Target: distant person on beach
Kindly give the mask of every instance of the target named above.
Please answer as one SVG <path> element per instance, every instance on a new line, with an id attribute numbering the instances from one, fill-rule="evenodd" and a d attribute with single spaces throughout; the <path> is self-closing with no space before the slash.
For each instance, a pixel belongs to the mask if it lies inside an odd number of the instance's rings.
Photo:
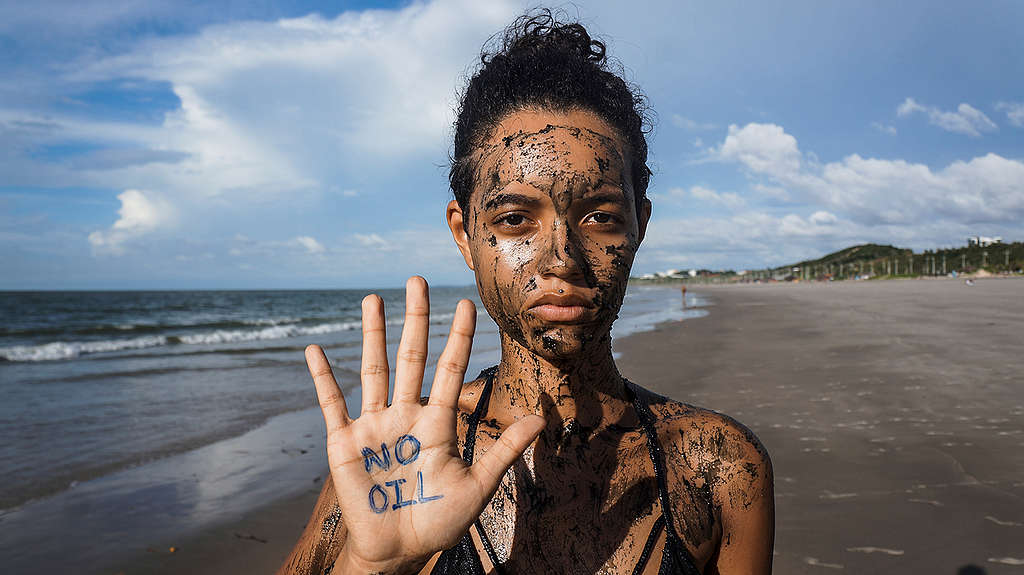
<path id="1" fill-rule="evenodd" d="M 310 521 L 280 573 L 412 573 L 439 574 L 528 573 L 766 574 L 771 572 L 774 528 L 773 478 L 769 456 L 752 432 L 729 417 L 657 395 L 621 377 L 612 357 L 610 331 L 624 297 L 631 266 L 650 217 L 644 99 L 609 66 L 603 43 L 593 39 L 581 24 L 560 22 L 547 10 L 515 20 L 469 81 L 457 117 L 450 183 L 455 196 L 445 214 L 454 240 L 475 277 L 481 300 L 500 330 L 501 362 L 464 384 L 477 312 L 469 300 L 459 302 L 428 400 L 420 397 L 427 352 L 429 302 L 426 281 L 416 276 L 407 281 L 405 322 L 399 346 L 391 405 L 383 301 L 374 294 L 363 300 L 362 404 L 360 417 L 352 420 L 326 357 L 318 345 L 307 348 L 306 357 L 326 423 L 330 472 Z"/>

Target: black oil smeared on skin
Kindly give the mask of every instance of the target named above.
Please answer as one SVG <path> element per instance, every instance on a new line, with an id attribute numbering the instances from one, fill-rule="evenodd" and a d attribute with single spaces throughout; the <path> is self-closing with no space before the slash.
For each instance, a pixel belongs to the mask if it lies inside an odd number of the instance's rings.
<path id="1" fill-rule="evenodd" d="M 633 259 L 640 242 L 642 225 L 621 138 L 559 120 L 542 124 L 538 129 L 515 128 L 484 141 L 475 159 L 478 187 L 471 194 L 466 224 L 482 302 L 499 327 L 503 358 L 494 381 L 487 419 L 478 427 L 477 452 L 485 451 L 518 413 L 542 413 L 549 422 L 537 441 L 508 472 L 480 518 L 507 572 L 565 572 L 568 564 L 575 573 L 630 572 L 654 520 L 661 512 L 645 437 L 631 403 L 624 398 L 623 381 L 612 360 L 610 329 L 621 307 Z M 701 549 L 714 549 L 721 532 L 721 493 L 728 491 L 740 472 L 750 474 L 750 466 L 714 467 L 704 463 L 726 456 L 711 442 L 694 442 L 708 432 L 700 427 L 659 434 L 668 458 L 672 511 L 679 534 L 696 557 Z M 593 320 L 585 326 L 545 324 L 526 305 L 540 291 L 553 294 L 559 288 L 585 293 L 594 307 Z M 700 410 L 650 395 L 661 428 L 699 419 Z M 593 226 L 587 218 L 591 207 L 611 200 L 588 200 L 593 194 L 620 194 L 611 212 L 624 220 L 609 227 Z M 512 211 L 533 222 L 525 234 L 501 218 Z M 532 204 L 516 200 L 506 209 L 512 195 L 531 199 Z"/>

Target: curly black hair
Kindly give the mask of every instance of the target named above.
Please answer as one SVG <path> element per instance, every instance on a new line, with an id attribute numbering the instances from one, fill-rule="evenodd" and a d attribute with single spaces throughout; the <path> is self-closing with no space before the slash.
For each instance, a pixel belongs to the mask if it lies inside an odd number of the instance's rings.
<path id="1" fill-rule="evenodd" d="M 563 110 L 582 108 L 595 113 L 616 129 L 629 145 L 634 194 L 638 213 L 645 198 L 651 172 L 647 165 L 647 144 L 645 136 L 649 129 L 647 100 L 638 89 L 629 85 L 609 64 L 604 43 L 591 37 L 579 22 L 562 22 L 548 9 L 520 16 L 503 32 L 499 46 L 484 48 L 479 69 L 470 77 L 460 104 L 454 126 L 454 146 L 449 177 L 450 186 L 459 205 L 465 212 L 477 178 L 472 152 L 509 113 L 530 108 Z"/>

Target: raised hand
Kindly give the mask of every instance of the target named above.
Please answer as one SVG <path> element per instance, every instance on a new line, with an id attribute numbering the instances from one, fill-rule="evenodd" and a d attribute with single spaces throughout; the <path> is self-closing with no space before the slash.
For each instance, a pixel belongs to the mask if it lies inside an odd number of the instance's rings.
<path id="1" fill-rule="evenodd" d="M 373 294 L 362 301 L 362 408 L 359 418 L 350 420 L 345 402 L 322 350 L 313 344 L 306 349 L 306 357 L 326 423 L 328 463 L 348 536 L 334 572 L 417 573 L 435 552 L 453 546 L 475 520 L 493 494 L 504 473 L 541 431 L 545 422 L 540 416 L 527 416 L 507 428 L 491 449 L 468 466 L 457 450 L 456 413 L 462 383 L 469 360 L 476 319 L 475 305 L 469 300 L 459 301 L 445 349 L 439 358 L 428 403 L 422 406 L 420 396 L 427 355 L 429 304 L 427 285 L 423 278 L 413 277 L 407 282 L 405 323 L 398 351 L 393 402 L 388 406 L 389 377 L 383 301 Z"/>

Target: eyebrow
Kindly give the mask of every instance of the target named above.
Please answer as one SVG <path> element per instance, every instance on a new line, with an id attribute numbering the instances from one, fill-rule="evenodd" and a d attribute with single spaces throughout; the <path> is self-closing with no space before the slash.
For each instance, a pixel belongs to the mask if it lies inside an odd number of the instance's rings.
<path id="1" fill-rule="evenodd" d="M 585 194 L 582 199 L 584 201 L 594 203 L 605 203 L 626 204 L 625 194 L 621 191 L 616 192 L 609 190 L 605 191 L 597 191 Z"/>
<path id="2" fill-rule="evenodd" d="M 493 209 L 505 205 L 512 204 L 530 206 L 534 206 L 540 203 L 539 199 L 528 195 L 513 193 L 500 193 L 485 201 L 484 209 Z"/>

